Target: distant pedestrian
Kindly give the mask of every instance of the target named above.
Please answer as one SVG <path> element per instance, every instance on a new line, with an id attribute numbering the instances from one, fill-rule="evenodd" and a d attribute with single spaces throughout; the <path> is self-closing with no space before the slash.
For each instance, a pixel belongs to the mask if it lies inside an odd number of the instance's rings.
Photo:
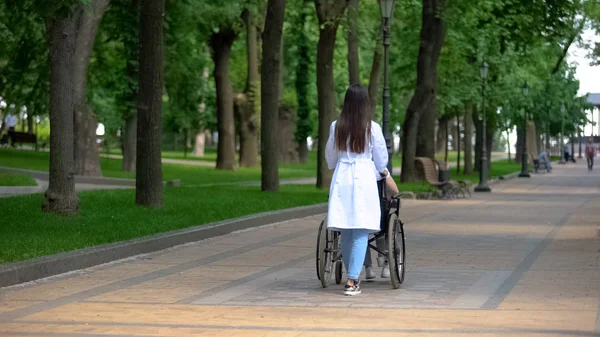
<path id="1" fill-rule="evenodd" d="M 16 116 L 9 113 L 10 114 L 7 114 L 4 120 L 4 122 L 8 129 L 7 133 L 7 137 L 9 142 L 9 145 L 13 147 L 15 146 L 13 133 L 15 132 L 15 127 L 17 124 L 17 120 Z"/>
<path id="2" fill-rule="evenodd" d="M 564 152 L 564 158 L 565 162 L 568 162 L 570 157 L 569 154 L 569 146 L 567 145 L 565 145 Z"/>
<path id="3" fill-rule="evenodd" d="M 594 158 L 596 154 L 596 148 L 594 144 L 592 144 L 592 140 L 591 136 L 588 140 L 588 144 L 586 144 L 585 152 L 588 165 L 588 170 L 593 170 Z"/>
<path id="4" fill-rule="evenodd" d="M 17 120 L 16 116 L 13 115 L 9 113 L 10 114 L 7 114 L 4 120 L 8 128 L 8 132 L 13 132 L 15 131 L 15 127 L 17 124 Z"/>
<path id="5" fill-rule="evenodd" d="M 539 154 L 538 159 L 541 164 L 541 162 L 545 163 L 546 169 L 548 172 L 552 170 L 551 164 L 550 163 L 549 156 L 547 151 L 544 151 Z"/>

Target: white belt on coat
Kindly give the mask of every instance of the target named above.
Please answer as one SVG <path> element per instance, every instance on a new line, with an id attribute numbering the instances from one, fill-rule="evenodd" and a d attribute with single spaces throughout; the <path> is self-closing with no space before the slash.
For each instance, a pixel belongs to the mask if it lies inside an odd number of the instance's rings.
<path id="1" fill-rule="evenodd" d="M 373 160 L 366 158 L 340 158 L 338 163 L 350 164 L 351 166 L 351 170 L 355 180 L 360 178 L 356 176 L 355 171 L 355 164 L 358 163 L 374 163 Z"/>

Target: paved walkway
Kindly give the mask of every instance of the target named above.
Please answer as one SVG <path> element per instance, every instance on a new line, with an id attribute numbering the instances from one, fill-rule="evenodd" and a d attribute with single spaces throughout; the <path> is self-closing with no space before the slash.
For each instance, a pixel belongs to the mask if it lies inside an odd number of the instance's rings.
<path id="1" fill-rule="evenodd" d="M 313 269 L 317 226 L 322 216 L 301 219 L 236 233 L 24 286 L 0 290 L 0 336 L 377 336 L 600 336 L 600 171 L 588 172 L 581 160 L 577 165 L 557 166 L 552 174 L 535 175 L 530 179 L 514 179 L 493 185 L 493 194 L 476 194 L 471 200 L 439 201 L 403 201 L 402 219 L 406 222 L 408 271 L 402 289 L 393 290 L 388 280 L 379 279 L 363 284 L 363 294 L 356 297 L 341 296 L 341 286 L 320 287 Z"/>

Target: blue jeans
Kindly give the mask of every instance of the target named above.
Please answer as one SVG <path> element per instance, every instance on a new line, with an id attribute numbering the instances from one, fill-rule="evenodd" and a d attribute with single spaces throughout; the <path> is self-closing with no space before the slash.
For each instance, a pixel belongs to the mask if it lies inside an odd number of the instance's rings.
<path id="1" fill-rule="evenodd" d="M 356 280 L 358 279 L 364 262 L 366 249 L 367 249 L 368 236 L 370 231 L 366 229 L 341 229 L 341 246 L 343 261 L 347 270 L 348 278 Z"/>

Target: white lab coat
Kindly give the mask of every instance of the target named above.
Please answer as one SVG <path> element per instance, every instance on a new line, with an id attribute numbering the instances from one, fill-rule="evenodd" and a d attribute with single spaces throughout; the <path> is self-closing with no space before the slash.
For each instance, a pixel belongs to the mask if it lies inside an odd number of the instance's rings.
<path id="1" fill-rule="evenodd" d="M 371 121 L 371 137 L 364 152 L 359 154 L 348 151 L 338 151 L 335 145 L 335 130 L 336 120 L 331 124 L 329 137 L 325 151 L 326 159 L 329 169 L 335 169 L 330 188 L 327 221 L 328 228 L 335 229 L 366 229 L 375 232 L 380 230 L 380 204 L 375 172 L 384 172 L 388 161 L 388 155 L 386 145 L 381 128 L 377 123 Z"/>

